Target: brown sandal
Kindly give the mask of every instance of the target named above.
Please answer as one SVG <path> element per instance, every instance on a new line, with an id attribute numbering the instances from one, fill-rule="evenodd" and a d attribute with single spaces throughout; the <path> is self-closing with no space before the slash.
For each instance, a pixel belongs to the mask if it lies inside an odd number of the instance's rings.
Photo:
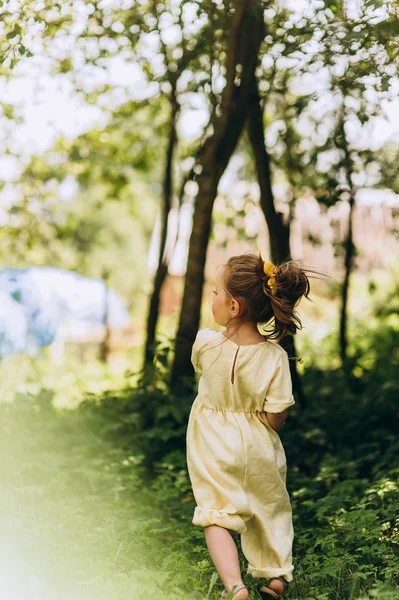
<path id="1" fill-rule="evenodd" d="M 227 590 L 223 590 L 221 597 L 222 600 L 233 600 L 233 599 L 240 590 L 246 589 L 246 586 L 243 584 L 239 585 L 235 585 L 230 592 L 227 592 Z"/>
<path id="2" fill-rule="evenodd" d="M 270 582 L 274 580 L 279 580 L 283 585 L 283 591 L 279 594 L 273 590 L 268 586 L 269 587 L 261 587 L 259 591 L 262 598 L 266 600 L 266 599 L 271 597 L 275 599 L 276 600 L 280 600 L 282 597 L 286 587 L 287 587 L 288 583 L 283 577 L 274 577 L 270 579 L 269 584 L 270 586 Z"/>

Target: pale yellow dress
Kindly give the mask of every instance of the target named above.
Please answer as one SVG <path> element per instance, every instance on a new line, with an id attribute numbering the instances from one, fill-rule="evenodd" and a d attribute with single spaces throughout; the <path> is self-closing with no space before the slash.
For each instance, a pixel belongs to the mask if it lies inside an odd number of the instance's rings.
<path id="1" fill-rule="evenodd" d="M 193 348 L 192 361 L 195 369 L 201 373 L 198 394 L 192 406 L 187 433 L 187 462 L 196 503 L 193 524 L 200 526 L 218 525 L 241 534 L 242 550 L 248 562 L 248 572 L 254 577 L 273 577 L 284 576 L 288 581 L 292 580 L 292 552 L 293 532 L 290 500 L 286 488 L 286 458 L 279 436 L 268 424 L 265 412 L 278 413 L 293 405 L 292 387 L 287 354 L 278 344 L 268 341 L 246 346 L 238 346 L 219 332 L 205 329 L 198 332 Z"/>

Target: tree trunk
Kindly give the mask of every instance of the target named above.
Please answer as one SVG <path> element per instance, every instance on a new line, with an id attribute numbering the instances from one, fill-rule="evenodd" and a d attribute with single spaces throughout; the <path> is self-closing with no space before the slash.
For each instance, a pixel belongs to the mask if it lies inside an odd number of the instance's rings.
<path id="1" fill-rule="evenodd" d="M 263 106 L 259 95 L 256 77 L 254 75 L 251 92 L 251 99 L 248 109 L 248 128 L 249 138 L 254 154 L 257 176 L 260 189 L 260 204 L 265 217 L 268 228 L 272 262 L 276 264 L 291 259 L 290 240 L 290 225 L 283 222 L 282 214 L 276 211 L 271 181 L 270 159 L 265 145 L 263 117 Z M 287 336 L 281 344 L 287 352 L 290 358 L 290 368 L 295 396 L 302 407 L 306 407 L 306 398 L 302 387 L 302 383 L 297 370 L 294 336 Z"/>
<path id="2" fill-rule="evenodd" d="M 110 350 L 111 334 L 109 320 L 109 272 L 106 268 L 103 271 L 103 277 L 105 289 L 104 292 L 104 336 L 102 341 L 100 345 L 100 350 L 99 355 L 100 361 L 106 364 L 108 361 Z"/>
<path id="3" fill-rule="evenodd" d="M 251 91 L 251 99 L 248 109 L 248 127 L 249 139 L 253 150 L 255 161 L 258 181 L 260 189 L 260 203 L 268 226 L 271 254 L 271 258 L 274 263 L 280 263 L 291 258 L 290 245 L 290 230 L 289 225 L 283 222 L 282 214 L 276 211 L 271 182 L 271 178 L 270 159 L 265 146 L 262 102 L 259 96 L 256 79 L 254 76 Z"/>
<path id="4" fill-rule="evenodd" d="M 171 383 L 174 389 L 180 388 L 186 378 L 192 384 L 193 370 L 190 359 L 192 346 L 199 326 L 206 256 L 211 229 L 213 204 L 216 196 L 219 181 L 235 149 L 245 124 L 248 98 L 250 86 L 258 58 L 259 49 L 264 33 L 263 10 L 260 0 L 239 0 L 236 5 L 236 11 L 232 19 L 229 42 L 227 51 L 226 82 L 221 101 L 221 115 L 213 121 L 213 134 L 205 142 L 199 152 L 202 170 L 198 178 L 198 189 L 193 218 L 193 229 L 191 235 L 182 307 L 176 342 L 175 355 L 171 376 Z M 241 73 L 239 76 L 237 66 L 241 64 Z M 237 77 L 241 78 L 239 83 Z"/>
<path id="5" fill-rule="evenodd" d="M 169 258 L 165 256 L 165 251 L 168 229 L 168 219 L 172 204 L 173 190 L 173 158 L 177 140 L 177 134 L 176 125 L 179 106 L 176 97 L 176 89 L 173 87 L 171 95 L 171 110 L 169 136 L 169 140 L 167 148 L 163 186 L 163 197 L 161 217 L 161 232 L 158 265 L 153 284 L 153 289 L 150 300 L 147 321 L 147 335 L 145 347 L 144 362 L 144 371 L 150 375 L 153 367 L 153 362 L 155 354 L 156 330 L 159 315 L 160 297 L 162 286 L 167 275 Z"/>
<path id="6" fill-rule="evenodd" d="M 353 243 L 353 217 L 355 202 L 354 196 L 351 194 L 349 205 L 348 230 L 345 242 L 345 256 L 344 263 L 345 271 L 342 289 L 340 319 L 340 355 L 343 366 L 347 364 L 348 357 L 347 354 L 348 339 L 347 334 L 348 308 L 349 287 L 351 274 L 352 270 L 355 247 Z"/>
<path id="7" fill-rule="evenodd" d="M 345 242 L 345 252 L 344 265 L 345 271 L 342 289 L 340 319 L 339 333 L 340 351 L 340 355 L 343 367 L 348 371 L 348 358 L 347 354 L 348 338 L 347 333 L 348 311 L 348 301 L 349 295 L 350 279 L 353 268 L 353 260 L 355 253 L 355 246 L 353 240 L 353 220 L 355 205 L 355 190 L 353 180 L 353 163 L 346 136 L 345 127 L 345 118 L 343 111 L 339 125 L 339 132 L 342 142 L 342 148 L 344 152 L 344 159 L 343 164 L 349 189 L 349 206 L 348 227 Z"/>

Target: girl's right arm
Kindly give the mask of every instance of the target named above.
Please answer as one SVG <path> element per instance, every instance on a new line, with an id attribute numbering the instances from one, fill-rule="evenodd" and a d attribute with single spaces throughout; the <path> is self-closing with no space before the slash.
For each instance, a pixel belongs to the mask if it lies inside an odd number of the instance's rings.
<path id="1" fill-rule="evenodd" d="M 278 432 L 285 423 L 286 420 L 288 415 L 288 409 L 287 409 L 280 413 L 270 413 L 266 412 L 266 414 L 267 420 L 270 426 L 277 432 Z"/>

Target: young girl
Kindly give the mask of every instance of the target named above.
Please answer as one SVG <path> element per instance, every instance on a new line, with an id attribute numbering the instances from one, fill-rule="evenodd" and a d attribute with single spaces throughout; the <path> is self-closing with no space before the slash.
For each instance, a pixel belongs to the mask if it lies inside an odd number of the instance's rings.
<path id="1" fill-rule="evenodd" d="M 225 587 L 222 598 L 241 600 L 248 598 L 248 591 L 242 582 L 237 549 L 231 533 L 241 534 L 242 550 L 248 562 L 248 573 L 257 578 L 268 578 L 270 583 L 259 590 L 263 598 L 281 598 L 287 582 L 292 580 L 292 551 L 293 533 L 291 507 L 286 487 L 286 462 L 284 450 L 277 432 L 287 419 L 287 409 L 294 404 L 287 353 L 273 339 L 280 339 L 288 334 L 293 334 L 302 326 L 294 308 L 303 295 L 308 296 L 309 282 L 304 270 L 294 262 L 286 262 L 277 267 L 252 253 L 230 258 L 217 274 L 212 310 L 216 322 L 226 329 L 222 332 L 204 329 L 197 334 L 192 353 L 192 361 L 196 371 L 201 373 L 198 395 L 192 407 L 187 432 L 187 461 L 196 503 L 193 524 L 204 527 L 208 549 Z M 271 322 L 273 326 L 272 332 L 264 336 L 259 333 L 257 325 Z"/>

